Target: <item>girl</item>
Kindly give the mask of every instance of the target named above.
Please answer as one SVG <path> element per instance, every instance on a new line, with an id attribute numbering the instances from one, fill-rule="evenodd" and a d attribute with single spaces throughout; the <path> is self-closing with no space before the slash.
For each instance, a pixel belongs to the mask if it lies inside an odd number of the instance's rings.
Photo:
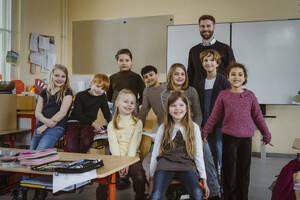
<path id="1" fill-rule="evenodd" d="M 108 130 L 107 128 L 108 135 L 109 147 L 112 155 L 119 156 L 129 156 L 133 157 L 138 156 L 138 148 L 139 148 L 142 136 L 141 132 L 143 126 L 141 120 L 138 119 L 135 112 L 136 108 L 136 99 L 135 94 L 131 91 L 127 89 L 122 89 L 119 93 L 117 97 L 115 102 L 116 110 L 114 114 L 113 119 L 108 125 Z M 145 172 L 140 161 L 134 164 L 119 171 L 120 178 L 128 176 L 132 178 L 133 182 L 134 191 L 136 192 L 135 199 L 146 199 L 145 192 L 145 185 L 146 181 Z M 118 182 L 117 187 L 118 189 Z"/>
<path id="2" fill-rule="evenodd" d="M 159 127 L 155 141 L 151 159 L 150 170 L 149 189 L 150 199 L 154 200 L 159 200 L 164 198 L 164 195 L 170 183 L 174 177 L 178 178 L 183 184 L 190 195 L 193 199 L 201 200 L 203 197 L 207 198 L 209 194 L 209 190 L 206 183 L 206 174 L 204 164 L 202 148 L 202 143 L 200 130 L 198 125 L 191 120 L 189 103 L 187 98 L 181 91 L 173 91 L 168 98 L 165 115 L 165 122 Z M 202 190 L 200 187 L 198 178 L 198 172 L 204 186 L 204 195 L 202 194 Z"/>
<path id="3" fill-rule="evenodd" d="M 267 127 L 257 100 L 253 92 L 242 87 L 247 81 L 247 72 L 243 64 L 235 63 L 231 63 L 227 68 L 227 77 L 231 85 L 232 89 L 227 89 L 220 92 L 212 112 L 203 129 L 203 135 L 204 141 L 206 141 L 207 135 L 212 132 L 213 128 L 224 114 L 224 119 L 222 124 L 223 140 L 223 157 L 222 161 L 224 192 L 224 200 L 248 200 L 248 190 L 250 178 L 251 148 L 251 138 L 254 134 L 254 122 L 263 135 L 263 141 L 265 144 L 269 144 L 271 140 L 271 135 Z"/>
<path id="4" fill-rule="evenodd" d="M 67 149 L 69 152 L 82 153 L 86 153 L 89 149 L 95 135 L 94 131 L 100 131 L 104 129 L 96 121 L 98 112 L 100 107 L 107 122 L 109 122 L 111 118 L 111 115 L 109 110 L 107 98 L 104 91 L 107 91 L 109 86 L 109 79 L 106 75 L 102 74 L 95 74 L 91 82 L 91 88 L 88 89 L 77 94 L 75 99 L 74 106 L 70 119 L 72 121 L 67 124 L 66 138 L 67 144 Z"/>
<path id="5" fill-rule="evenodd" d="M 30 149 L 35 150 L 41 150 L 51 148 L 53 148 L 57 142 L 63 135 L 68 114 L 68 112 L 72 102 L 72 91 L 70 87 L 69 79 L 68 75 L 68 71 L 66 67 L 62 65 L 55 65 L 50 74 L 49 83 L 47 88 L 41 91 L 38 100 L 35 112 L 35 116 L 38 121 L 36 128 L 31 141 Z M 27 199 L 27 188 L 23 187 L 18 187 L 13 193 L 13 199 Z M 47 195 L 47 190 L 40 190 L 36 189 L 34 199 L 45 199 Z M 28 177 L 22 177 L 25 179 Z"/>
<path id="6" fill-rule="evenodd" d="M 69 109 L 71 105 L 72 101 L 72 91 L 70 85 L 67 68 L 62 65 L 55 65 L 50 74 L 49 82 L 48 87 L 41 92 L 39 96 L 35 112 L 35 116 L 38 121 L 35 132 L 33 135 L 30 147 L 30 149 L 34 150 L 38 150 L 50 148 L 53 148 L 58 140 L 62 137 L 64 132 Z"/>
<path id="7" fill-rule="evenodd" d="M 207 120 L 211 112 L 219 93 L 223 90 L 231 87 L 229 82 L 223 74 L 217 72 L 218 68 L 221 63 L 221 56 L 216 50 L 210 49 L 200 53 L 200 60 L 204 69 L 206 72 L 206 78 L 200 82 L 196 87 L 197 92 L 198 91 L 203 119 L 201 127 L 203 127 Z M 219 178 L 220 180 L 220 175 L 222 159 L 222 138 L 221 125 L 222 121 L 219 121 L 212 134 L 208 137 L 208 141 L 213 157 L 215 166 L 218 170 Z"/>
<path id="8" fill-rule="evenodd" d="M 195 88 L 189 86 L 188 81 L 188 77 L 186 69 L 184 65 L 179 63 L 174 63 L 170 68 L 167 79 L 167 89 L 162 92 L 161 96 L 163 107 L 167 108 L 166 107 L 166 98 L 170 95 L 171 91 L 183 91 L 187 98 L 189 102 L 191 115 L 192 120 L 199 126 L 201 126 L 202 119 L 202 115 L 200 105 L 199 96 Z M 207 177 L 207 183 L 210 190 L 210 197 L 220 196 L 220 186 L 216 169 L 210 149 L 209 144 L 203 144 L 203 150 L 205 166 Z M 202 148 L 202 146 L 200 147 L 197 146 L 197 148 Z"/>

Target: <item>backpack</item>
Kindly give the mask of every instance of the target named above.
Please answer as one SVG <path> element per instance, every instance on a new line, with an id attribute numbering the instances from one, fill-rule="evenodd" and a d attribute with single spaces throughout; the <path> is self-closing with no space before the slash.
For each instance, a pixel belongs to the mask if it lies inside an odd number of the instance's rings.
<path id="1" fill-rule="evenodd" d="M 293 178 L 293 174 L 299 170 L 300 164 L 299 158 L 299 154 L 298 154 L 296 159 L 292 160 L 286 165 L 283 167 L 278 177 L 274 188 L 272 194 L 272 200 L 296 200 L 295 192 L 293 188 L 294 187 Z"/>

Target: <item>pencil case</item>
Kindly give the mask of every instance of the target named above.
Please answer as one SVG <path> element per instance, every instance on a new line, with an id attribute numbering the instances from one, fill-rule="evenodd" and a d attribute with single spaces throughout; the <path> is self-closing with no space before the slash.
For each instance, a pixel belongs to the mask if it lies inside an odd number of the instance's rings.
<path id="1" fill-rule="evenodd" d="M 55 172 L 64 173 L 81 173 L 86 172 L 91 170 L 100 168 L 100 167 L 104 166 L 103 160 L 95 159 L 83 159 L 85 160 L 76 161 L 65 165 L 65 166 L 57 168 L 54 169 Z"/>
<path id="2" fill-rule="evenodd" d="M 22 154 L 18 156 L 18 160 L 19 160 L 21 165 L 32 166 L 40 165 L 51 162 L 59 160 L 59 156 L 57 153 L 57 149 L 53 148 L 51 149 L 47 149 L 38 151 L 33 153 L 27 154 Z"/>

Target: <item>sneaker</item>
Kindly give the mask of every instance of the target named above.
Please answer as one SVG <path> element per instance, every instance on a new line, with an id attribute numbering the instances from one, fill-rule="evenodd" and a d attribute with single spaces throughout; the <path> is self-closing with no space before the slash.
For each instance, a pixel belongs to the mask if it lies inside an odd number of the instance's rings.
<path id="1" fill-rule="evenodd" d="M 37 189 L 36 188 L 35 193 L 33 200 L 45 200 L 48 194 L 48 191 L 46 190 L 41 189 Z"/>
<path id="2" fill-rule="evenodd" d="M 129 177 L 122 177 L 121 179 L 121 176 L 116 184 L 116 188 L 119 190 L 123 190 L 128 188 L 129 186 L 130 188 L 131 181 L 130 183 Z"/>
<path id="3" fill-rule="evenodd" d="M 22 187 L 17 187 L 19 188 L 14 189 L 11 194 L 13 196 L 12 200 L 27 200 L 27 189 Z"/>

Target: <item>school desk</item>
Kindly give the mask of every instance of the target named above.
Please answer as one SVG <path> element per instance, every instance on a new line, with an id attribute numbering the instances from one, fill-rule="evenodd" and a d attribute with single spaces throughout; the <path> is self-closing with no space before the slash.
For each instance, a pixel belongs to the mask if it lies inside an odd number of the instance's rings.
<path id="1" fill-rule="evenodd" d="M 12 148 L 14 147 L 15 135 L 21 133 L 29 132 L 32 130 L 30 129 L 15 129 L 11 130 L 8 130 L 0 131 L 0 137 L 1 137 L 0 141 L 7 142 L 9 142 L 9 147 Z M 6 137 L 7 135 L 8 137 L 8 138 Z M 3 137 L 5 138 L 2 138 Z"/>
<path id="2" fill-rule="evenodd" d="M 91 154 L 70 153 L 66 152 L 58 152 L 60 160 L 67 161 L 75 161 L 83 159 L 102 159 L 105 165 L 97 170 L 97 178 L 93 182 L 105 182 L 109 184 L 108 191 L 109 196 L 109 200 L 115 200 L 115 182 L 116 180 L 115 173 L 122 169 L 135 163 L 139 161 L 139 157 L 116 156 L 107 155 Z M 0 171 L 11 172 L 15 174 L 28 175 L 33 174 L 37 174 L 52 175 L 52 172 L 44 172 L 34 171 L 29 168 L 25 166 L 13 167 L 3 167 L 0 164 Z M 17 152 L 30 151 L 25 149 L 10 149 Z M 1 149 L 8 149 L 6 148 L 0 148 Z"/>

